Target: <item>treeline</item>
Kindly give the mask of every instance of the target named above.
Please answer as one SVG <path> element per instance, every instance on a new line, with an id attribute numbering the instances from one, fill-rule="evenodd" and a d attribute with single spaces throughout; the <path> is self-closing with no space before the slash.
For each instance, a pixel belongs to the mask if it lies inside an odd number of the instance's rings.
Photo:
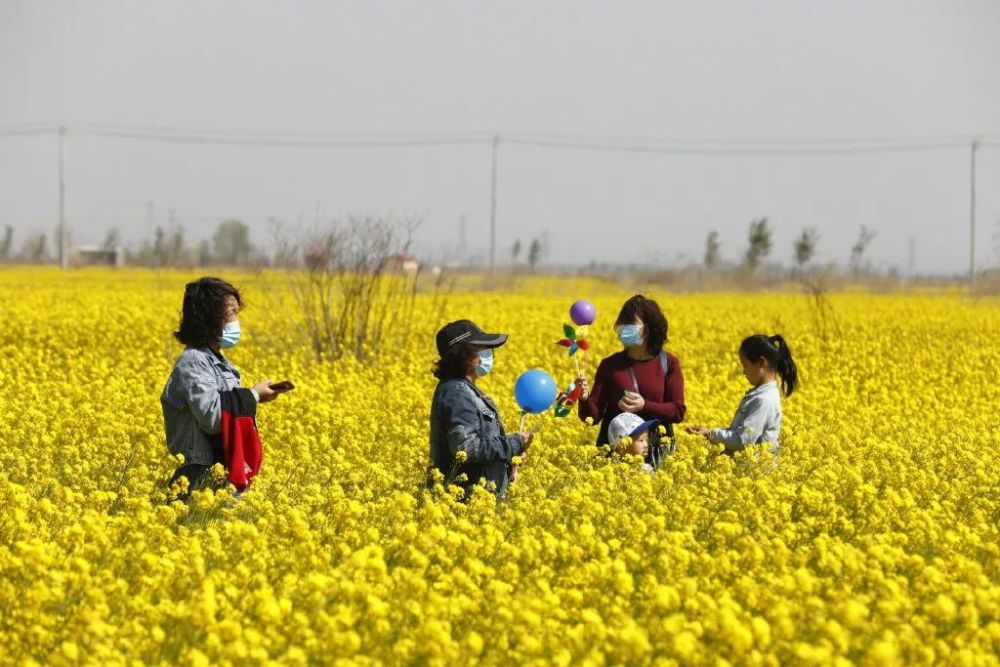
<path id="1" fill-rule="evenodd" d="M 210 266 L 217 265 L 241 267 L 263 267 L 272 264 L 268 253 L 251 241 L 250 227 L 240 220 L 228 219 L 219 224 L 211 238 L 189 243 L 185 237 L 185 229 L 179 225 L 158 226 L 154 231 L 152 238 L 145 239 L 135 247 L 126 248 L 126 264 L 151 267 Z M 118 229 L 111 229 L 102 245 L 107 250 L 121 244 Z"/>
<path id="2" fill-rule="evenodd" d="M 252 242 L 249 225 L 239 220 L 229 219 L 218 224 L 211 238 L 193 242 L 188 241 L 184 227 L 178 224 L 155 227 L 151 237 L 136 243 L 126 243 L 118 228 L 111 228 L 96 249 L 110 251 L 120 248 L 124 250 L 126 264 L 157 268 L 214 266 L 262 267 L 271 265 L 271 258 L 265 250 Z M 58 261 L 58 233 L 34 233 L 28 236 L 17 247 L 14 227 L 6 225 L 0 240 L 0 262 L 42 264 Z M 82 249 L 95 249 L 93 245 L 77 246 L 71 237 L 66 240 L 71 259 Z"/>
<path id="3" fill-rule="evenodd" d="M 0 237 L 0 262 L 46 263 L 52 261 L 52 250 L 50 246 L 49 235 L 44 233 L 31 235 L 23 240 L 19 248 L 15 246 L 15 231 L 12 225 L 5 225 L 3 233 Z"/>
<path id="4" fill-rule="evenodd" d="M 721 260 L 722 242 L 718 231 L 710 231 L 706 238 L 702 265 L 707 271 L 735 270 L 745 274 L 755 274 L 764 267 L 774 271 L 784 271 L 784 266 L 777 257 L 770 265 L 768 261 L 775 249 L 774 234 L 766 216 L 750 221 L 746 243 L 740 254 L 740 261 L 726 265 Z M 792 274 L 801 274 L 807 270 L 817 255 L 821 235 L 813 228 L 805 228 L 792 242 L 788 248 L 792 262 Z M 877 234 L 862 224 L 848 259 L 849 270 L 855 277 L 873 273 L 873 266 L 866 253 Z"/>

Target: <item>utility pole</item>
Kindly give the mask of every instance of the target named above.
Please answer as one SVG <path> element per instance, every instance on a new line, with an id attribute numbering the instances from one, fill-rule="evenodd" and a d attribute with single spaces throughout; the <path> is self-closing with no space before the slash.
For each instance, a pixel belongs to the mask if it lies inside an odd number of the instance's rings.
<path id="1" fill-rule="evenodd" d="M 976 155 L 978 147 L 978 142 L 974 139 L 971 144 L 970 159 L 970 293 L 974 294 L 976 288 L 975 257 L 976 225 Z"/>
<path id="2" fill-rule="evenodd" d="M 995 229 L 992 235 L 993 244 L 994 260 L 997 267 L 1000 267 L 1000 213 L 996 214 Z"/>
<path id="3" fill-rule="evenodd" d="M 909 270 L 908 272 L 911 281 L 915 276 L 915 269 L 916 247 L 916 242 L 915 238 L 911 237 L 909 244 Z"/>
<path id="4" fill-rule="evenodd" d="M 465 265 L 466 247 L 466 231 L 467 229 L 466 214 L 464 213 L 460 215 L 459 222 L 459 238 L 457 252 L 457 259 L 460 265 Z"/>
<path id="5" fill-rule="evenodd" d="M 153 229 L 154 213 L 154 202 L 148 199 L 146 207 L 146 233 L 152 233 Z"/>
<path id="6" fill-rule="evenodd" d="M 58 252 L 59 256 L 60 267 L 64 270 L 68 268 L 68 258 L 66 244 L 66 239 L 67 235 L 65 217 L 65 148 L 66 128 L 60 125 L 59 132 L 58 155 L 59 199 Z"/>
<path id="7" fill-rule="evenodd" d="M 499 135 L 494 133 L 492 145 L 491 195 L 490 228 L 490 270 L 491 278 L 496 278 L 496 220 L 497 198 L 497 178 Z"/>

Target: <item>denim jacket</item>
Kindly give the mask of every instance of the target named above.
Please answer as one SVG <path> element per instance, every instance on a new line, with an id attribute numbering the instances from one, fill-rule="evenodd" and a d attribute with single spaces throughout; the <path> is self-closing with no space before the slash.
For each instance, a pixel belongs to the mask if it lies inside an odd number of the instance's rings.
<path id="1" fill-rule="evenodd" d="M 770 451 L 777 455 L 779 446 L 779 435 L 782 418 L 782 410 L 779 391 L 776 381 L 770 381 L 747 391 L 738 408 L 728 429 L 717 428 L 710 431 L 709 440 L 714 443 L 724 444 L 727 454 L 742 450 L 748 446 L 763 443 L 770 443 Z"/>
<path id="2" fill-rule="evenodd" d="M 240 386 L 240 372 L 222 354 L 216 355 L 211 349 L 187 347 L 180 355 L 164 388 L 161 399 L 168 450 L 173 454 L 184 454 L 186 464 L 211 465 L 221 461 L 221 392 L 228 391 Z"/>
<path id="3" fill-rule="evenodd" d="M 469 480 L 457 484 L 468 490 L 482 478 L 495 483 L 497 494 L 503 494 L 509 485 L 509 464 L 512 457 L 520 454 L 524 448 L 519 434 L 506 434 L 495 403 L 465 378 L 441 381 L 436 388 L 431 409 L 430 440 L 430 464 L 447 476 L 457 477 L 465 472 Z M 467 453 L 466 463 L 457 464 L 454 457 L 459 450 Z"/>

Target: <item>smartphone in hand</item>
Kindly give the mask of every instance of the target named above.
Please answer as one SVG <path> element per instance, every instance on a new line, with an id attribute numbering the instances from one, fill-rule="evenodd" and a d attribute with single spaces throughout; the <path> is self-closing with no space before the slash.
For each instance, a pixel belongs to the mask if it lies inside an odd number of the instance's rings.
<path id="1" fill-rule="evenodd" d="M 269 385 L 269 389 L 277 393 L 282 393 L 293 390 L 296 386 L 290 381 L 287 380 Z"/>

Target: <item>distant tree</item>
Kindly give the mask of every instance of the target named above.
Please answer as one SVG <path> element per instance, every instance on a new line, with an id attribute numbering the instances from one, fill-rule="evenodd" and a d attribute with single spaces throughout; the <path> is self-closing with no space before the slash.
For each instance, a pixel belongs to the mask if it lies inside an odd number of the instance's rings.
<path id="1" fill-rule="evenodd" d="M 213 258 L 209 241 L 205 240 L 199 242 L 197 249 L 197 262 L 199 266 L 203 267 L 211 265 L 213 262 Z"/>
<path id="2" fill-rule="evenodd" d="M 106 250 L 112 250 L 122 244 L 122 239 L 118 228 L 114 227 L 109 229 L 107 233 L 104 241 L 102 244 L 102 248 Z"/>
<path id="3" fill-rule="evenodd" d="M 152 247 L 153 263 L 155 266 L 162 267 L 167 266 L 167 251 L 166 232 L 161 226 L 157 226 L 154 232 L 154 238 Z"/>
<path id="4" fill-rule="evenodd" d="M 253 247 L 250 241 L 249 227 L 240 220 L 230 219 L 223 222 L 218 226 L 213 239 L 213 251 L 216 262 L 232 266 L 242 266 L 247 264 L 253 252 Z"/>
<path id="5" fill-rule="evenodd" d="M 0 243 L 0 261 L 5 261 L 10 258 L 13 242 L 14 228 L 10 225 L 6 225 L 3 239 Z"/>
<path id="6" fill-rule="evenodd" d="M 176 225 L 172 225 L 167 237 L 166 243 L 168 266 L 176 266 L 184 262 L 188 255 L 186 246 L 184 240 L 184 232 L 183 227 Z"/>
<path id="7" fill-rule="evenodd" d="M 23 259 L 29 262 L 36 263 L 40 263 L 47 262 L 51 259 L 48 246 L 48 234 L 42 233 L 37 235 L 30 237 L 25 241 L 21 254 Z"/>
<path id="8" fill-rule="evenodd" d="M 819 236 L 816 230 L 811 228 L 804 229 L 800 236 L 796 239 L 793 245 L 795 262 L 800 270 L 814 257 Z"/>
<path id="9" fill-rule="evenodd" d="M 720 254 L 721 244 L 719 240 L 719 233 L 713 230 L 706 236 L 706 244 L 704 258 L 704 264 L 706 269 L 713 270 L 719 265 L 721 259 Z"/>
<path id="10" fill-rule="evenodd" d="M 862 272 L 863 264 L 863 257 L 867 249 L 876 236 L 876 232 L 867 229 L 863 224 L 859 231 L 859 235 L 855 243 L 851 248 L 850 265 L 853 273 L 856 277 Z"/>
<path id="11" fill-rule="evenodd" d="M 536 237 L 531 243 L 528 252 L 528 261 L 531 271 L 535 271 L 542 252 L 542 244 Z"/>
<path id="12" fill-rule="evenodd" d="M 764 217 L 751 221 L 749 231 L 748 239 L 749 243 L 745 257 L 745 263 L 748 269 L 752 272 L 756 270 L 761 262 L 770 252 L 772 245 L 772 233 L 768 225 L 768 220 L 765 216 Z"/>
<path id="13" fill-rule="evenodd" d="M 520 239 L 517 239 L 513 245 L 511 250 L 512 264 L 516 265 L 519 257 L 522 250 L 522 245 Z"/>

